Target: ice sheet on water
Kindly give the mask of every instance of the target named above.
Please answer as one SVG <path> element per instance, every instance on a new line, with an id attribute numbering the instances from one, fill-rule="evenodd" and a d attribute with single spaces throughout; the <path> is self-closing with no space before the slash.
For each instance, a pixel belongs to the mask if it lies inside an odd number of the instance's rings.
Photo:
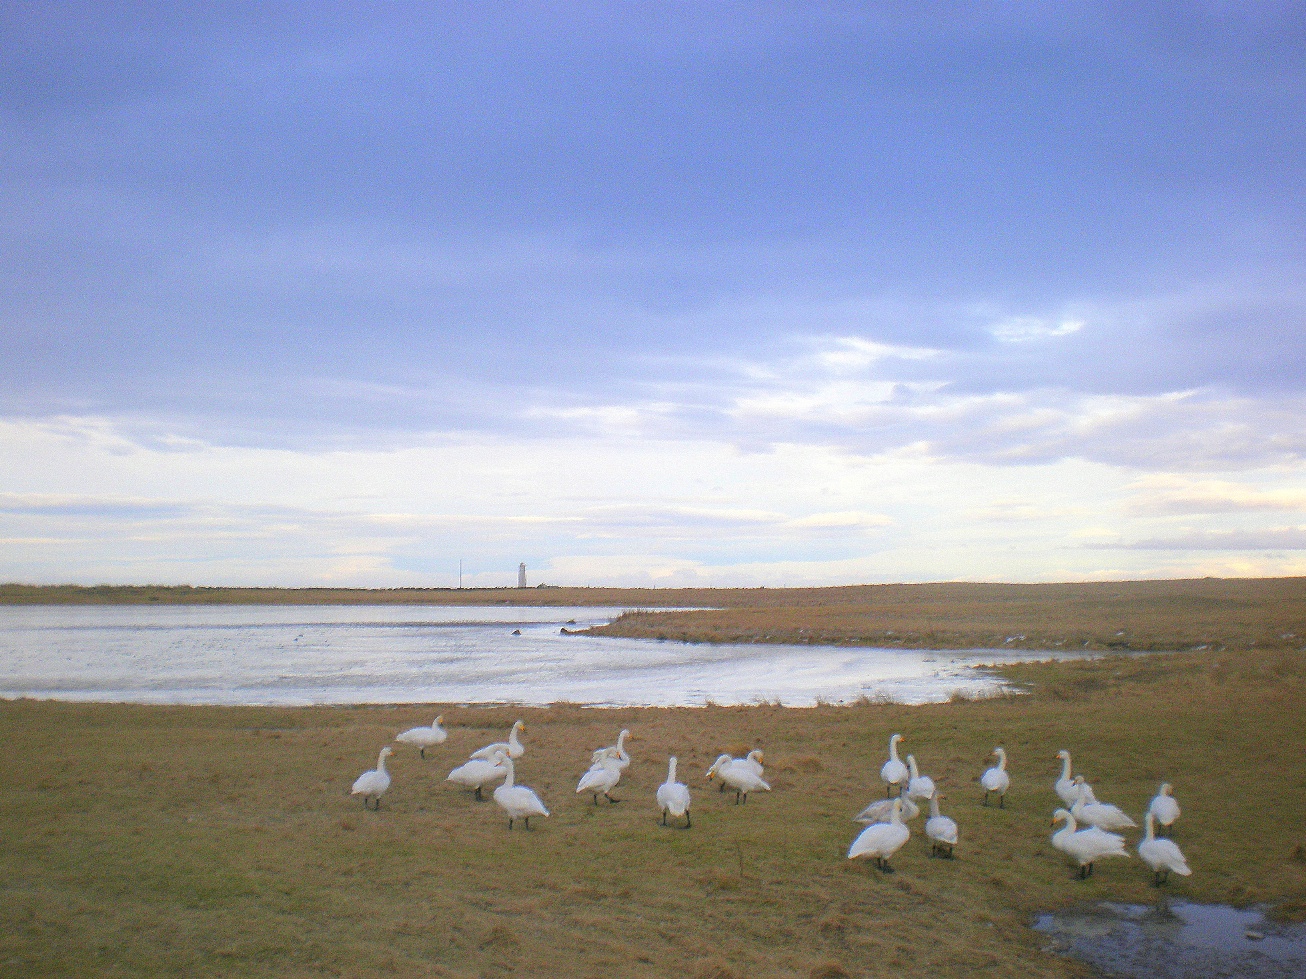
<path id="1" fill-rule="evenodd" d="M 632 705 L 665 706 L 778 702 L 791 706 L 854 701 L 861 697 L 916 703 L 946 700 L 957 691 L 974 698 L 1002 692 L 1001 682 L 978 667 L 1053 656 L 1017 650 L 962 652 L 759 644 L 708 645 L 561 634 L 610 621 L 624 609 L 413 606 L 50 606 L 0 608 L 0 664 L 5 678 L 0 696 L 166 703 L 275 704 L 411 703 L 419 702 Z"/>

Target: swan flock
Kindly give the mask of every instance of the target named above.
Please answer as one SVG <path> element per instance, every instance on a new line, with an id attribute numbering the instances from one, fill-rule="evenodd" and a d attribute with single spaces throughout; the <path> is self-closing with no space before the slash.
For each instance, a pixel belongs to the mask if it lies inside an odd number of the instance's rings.
<path id="1" fill-rule="evenodd" d="M 883 873 L 893 873 L 891 859 L 911 841 L 911 823 L 922 814 L 922 803 L 928 811 L 923 830 L 930 856 L 951 859 L 962 838 L 957 821 L 940 810 L 942 796 L 933 777 L 922 772 L 915 753 L 898 756 L 905 736 L 896 732 L 888 739 L 888 757 L 879 770 L 886 797 L 873 800 L 852 819 L 863 826 L 848 848 L 847 859 L 872 859 Z M 1051 787 L 1062 804 L 1053 813 L 1051 843 L 1074 867 L 1081 880 L 1093 876 L 1095 865 L 1105 858 L 1130 856 L 1120 832 L 1138 825 L 1121 807 L 1100 801 L 1084 774 L 1075 774 L 1070 751 L 1062 749 L 1056 756 L 1061 771 Z M 501 782 L 492 792 L 494 801 L 507 815 L 509 831 L 519 820 L 528 831 L 531 818 L 548 818 L 551 813 L 537 792 L 516 780 L 517 767 L 526 754 L 525 723 L 518 719 L 508 731 L 507 739 L 472 751 L 466 761 L 452 769 L 445 779 L 470 791 L 476 800 L 483 801 L 483 788 Z M 1164 781 L 1142 815 L 1145 831 L 1136 848 L 1139 858 L 1152 870 L 1154 886 L 1164 886 L 1172 873 L 1185 878 L 1193 873 L 1177 843 L 1161 834 L 1172 834 L 1181 812 L 1171 783 Z M 622 728 L 614 744 L 594 750 L 575 792 L 590 795 L 595 806 L 602 795 L 610 805 L 622 801 L 610 795 L 633 760 L 626 747 L 631 731 Z M 734 806 L 746 805 L 749 793 L 772 791 L 765 777 L 763 752 L 756 748 L 738 759 L 721 753 L 705 774 L 707 781 L 718 780 L 721 792 L 734 791 Z M 663 827 L 683 819 L 683 829 L 692 828 L 690 787 L 677 779 L 677 757 L 670 755 L 666 780 L 656 788 L 655 802 Z M 394 749 L 384 746 L 378 754 L 376 767 L 359 775 L 349 794 L 362 797 L 365 809 L 377 810 L 393 779 L 386 764 Z M 1012 783 L 1006 750 L 999 745 L 990 755 L 997 762 L 978 776 L 985 808 L 994 794 L 1001 809 Z M 445 744 L 449 736 L 437 715 L 431 725 L 410 728 L 394 736 L 396 742 L 416 747 L 424 760 L 426 750 Z"/>

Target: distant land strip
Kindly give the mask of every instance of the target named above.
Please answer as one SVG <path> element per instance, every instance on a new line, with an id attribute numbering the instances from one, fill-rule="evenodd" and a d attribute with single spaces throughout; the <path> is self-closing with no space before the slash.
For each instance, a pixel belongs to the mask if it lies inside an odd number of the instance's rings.
<path id="1" fill-rule="evenodd" d="M 630 588 L 541 586 L 530 588 L 243 588 L 141 585 L 55 586 L 0 584 L 0 605 L 359 605 L 604 606 L 630 609 L 610 624 L 586 630 L 587 634 L 702 643 L 770 643 L 952 649 L 1011 649 L 1129 651 L 1260 648 L 1306 651 L 1306 577 L 1250 579 L 1202 579 L 1041 584 L 947 583 L 862 585 L 820 588 Z"/>

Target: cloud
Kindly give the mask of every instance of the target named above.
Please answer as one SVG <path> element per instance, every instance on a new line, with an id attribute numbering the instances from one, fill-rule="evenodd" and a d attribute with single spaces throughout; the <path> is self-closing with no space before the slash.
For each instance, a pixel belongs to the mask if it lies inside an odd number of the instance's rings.
<path id="1" fill-rule="evenodd" d="M 1165 538 L 1148 539 L 1117 546 L 1138 550 L 1207 551 L 1261 551 L 1306 550 L 1306 526 L 1296 526 L 1251 530 L 1194 531 Z"/>

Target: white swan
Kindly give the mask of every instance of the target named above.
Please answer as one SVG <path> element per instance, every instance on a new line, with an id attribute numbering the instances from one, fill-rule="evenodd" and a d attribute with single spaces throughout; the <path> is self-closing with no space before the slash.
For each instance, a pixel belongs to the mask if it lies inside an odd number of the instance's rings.
<path id="1" fill-rule="evenodd" d="M 925 834 L 932 842 L 931 856 L 940 855 L 946 858 L 952 858 L 953 848 L 958 843 L 958 827 L 954 820 L 940 814 L 939 803 L 940 795 L 936 793 L 930 797 L 930 816 L 925 825 Z"/>
<path id="2" fill-rule="evenodd" d="M 442 715 L 436 717 L 430 727 L 414 727 L 399 734 L 394 738 L 398 742 L 419 746 L 421 758 L 424 758 L 425 747 L 431 747 L 443 743 L 447 737 L 447 732 L 441 727 Z"/>
<path id="3" fill-rule="evenodd" d="M 764 755 L 762 750 L 758 749 L 754 749 L 747 754 L 744 759 L 737 759 L 733 763 L 740 766 L 746 770 L 750 770 L 760 778 L 764 777 L 764 769 L 763 765 Z"/>
<path id="4" fill-rule="evenodd" d="M 610 804 L 621 802 L 608 794 L 620 780 L 623 771 L 620 759 L 612 757 L 605 757 L 596 763 L 581 777 L 576 790 L 577 794 L 589 791 L 593 793 L 595 806 L 599 793 L 603 795 Z"/>
<path id="5" fill-rule="evenodd" d="M 495 753 L 501 751 L 505 753 L 510 759 L 520 758 L 524 753 L 524 747 L 520 742 L 518 737 L 520 733 L 524 732 L 525 726 L 523 720 L 517 720 L 511 728 L 508 741 L 488 745 L 472 753 L 468 758 L 492 761 Z"/>
<path id="6" fill-rule="evenodd" d="M 503 750 L 495 754 L 495 762 L 506 770 L 506 777 L 503 785 L 496 788 L 493 794 L 495 802 L 505 810 L 509 817 L 509 829 L 512 830 L 515 819 L 523 819 L 526 830 L 529 830 L 529 817 L 534 816 L 550 816 L 549 812 L 535 792 L 526 786 L 514 785 L 515 768 L 512 760 Z"/>
<path id="7" fill-rule="evenodd" d="M 1136 827 L 1136 823 L 1117 806 L 1100 802 L 1096 799 L 1091 786 L 1086 783 L 1080 775 L 1075 780 L 1079 790 L 1079 797 L 1070 810 L 1076 821 L 1108 831 Z"/>
<path id="8" fill-rule="evenodd" d="M 1160 787 L 1157 794 L 1150 802 L 1148 811 L 1155 815 L 1158 824 L 1168 831 L 1180 816 L 1180 808 L 1173 796 L 1173 791 L 1170 783 L 1163 783 Z"/>
<path id="9" fill-rule="evenodd" d="M 1168 880 L 1168 876 L 1172 871 L 1182 876 L 1188 876 L 1192 873 L 1181 850 L 1173 841 L 1166 839 L 1157 839 L 1154 834 L 1154 823 L 1155 815 L 1150 808 L 1145 816 L 1146 833 L 1137 848 L 1140 858 L 1154 871 L 1154 885 L 1159 887 Z"/>
<path id="10" fill-rule="evenodd" d="M 508 769 L 494 761 L 476 758 L 468 761 L 450 772 L 446 780 L 473 790 L 475 798 L 483 802 L 482 787 L 506 777 Z"/>
<path id="11" fill-rule="evenodd" d="M 624 747 L 625 740 L 630 734 L 629 729 L 622 729 L 619 734 L 615 745 L 595 750 L 592 754 L 592 767 L 603 764 L 605 759 L 614 759 L 618 761 L 622 770 L 630 764 L 630 757 Z"/>
<path id="12" fill-rule="evenodd" d="M 1068 750 L 1060 750 L 1057 756 L 1063 763 L 1061 777 L 1054 783 L 1054 789 L 1066 807 L 1072 807 L 1078 798 L 1079 791 L 1072 774 L 1072 767 L 1071 756 Z"/>
<path id="13" fill-rule="evenodd" d="M 1005 808 L 1005 794 L 1010 784 L 1010 777 L 1006 770 L 1007 760 L 1005 750 L 1001 747 L 996 747 L 993 753 L 998 759 L 998 765 L 985 771 L 981 777 L 981 784 L 985 791 L 984 800 L 984 805 L 987 806 L 990 793 L 996 792 L 999 796 L 999 808 Z"/>
<path id="14" fill-rule="evenodd" d="M 685 829 L 691 828 L 691 823 L 689 810 L 691 799 L 688 787 L 676 780 L 677 759 L 672 755 L 669 760 L 669 766 L 667 780 L 657 790 L 656 796 L 658 805 L 662 813 L 662 824 L 667 825 L 667 814 L 677 817 L 683 816 L 686 820 Z"/>
<path id="15" fill-rule="evenodd" d="M 706 775 L 709 779 L 719 775 L 725 785 L 736 791 L 736 804 L 746 803 L 748 792 L 757 790 L 770 791 L 770 785 L 749 768 L 740 766 L 727 754 L 721 754 Z"/>
<path id="16" fill-rule="evenodd" d="M 877 865 L 886 874 L 894 871 L 887 861 L 910 839 L 910 831 L 901 818 L 901 800 L 895 799 L 889 823 L 879 823 L 868 826 L 859 834 L 850 847 L 848 854 L 848 860 L 863 856 L 875 857 Z"/>
<path id="17" fill-rule="evenodd" d="M 906 792 L 907 797 L 919 799 L 929 799 L 935 794 L 935 787 L 931 778 L 920 775 L 914 755 L 908 753 L 907 760 L 910 777 Z"/>
<path id="18" fill-rule="evenodd" d="M 921 810 L 910 796 L 905 795 L 898 799 L 883 799 L 872 802 L 852 820 L 867 825 L 878 823 L 888 823 L 891 819 L 894 802 L 902 801 L 901 814 L 904 821 L 910 821 L 920 815 Z"/>
<path id="19" fill-rule="evenodd" d="M 1122 836 L 1106 832 L 1096 827 L 1078 831 L 1075 817 L 1064 809 L 1057 809 L 1053 816 L 1052 826 L 1065 819 L 1066 826 L 1052 835 L 1052 844 L 1079 865 L 1079 875 L 1082 880 L 1093 873 L 1093 863 L 1099 859 L 1112 856 L 1128 857 Z"/>
<path id="20" fill-rule="evenodd" d="M 376 769 L 367 771 L 360 775 L 353 784 L 350 795 L 362 795 L 365 807 L 369 809 L 368 800 L 373 798 L 377 811 L 380 807 L 380 798 L 388 789 L 391 783 L 391 778 L 386 769 L 386 758 L 393 753 L 387 745 L 380 750 Z"/>
<path id="21" fill-rule="evenodd" d="M 880 774 L 882 779 L 886 784 L 886 797 L 888 797 L 892 787 L 897 786 L 899 795 L 902 794 L 903 785 L 908 779 L 910 774 L 908 769 L 899 758 L 897 748 L 898 743 L 903 740 L 902 735 L 896 733 L 891 736 L 889 744 L 889 759 L 882 767 Z"/>

